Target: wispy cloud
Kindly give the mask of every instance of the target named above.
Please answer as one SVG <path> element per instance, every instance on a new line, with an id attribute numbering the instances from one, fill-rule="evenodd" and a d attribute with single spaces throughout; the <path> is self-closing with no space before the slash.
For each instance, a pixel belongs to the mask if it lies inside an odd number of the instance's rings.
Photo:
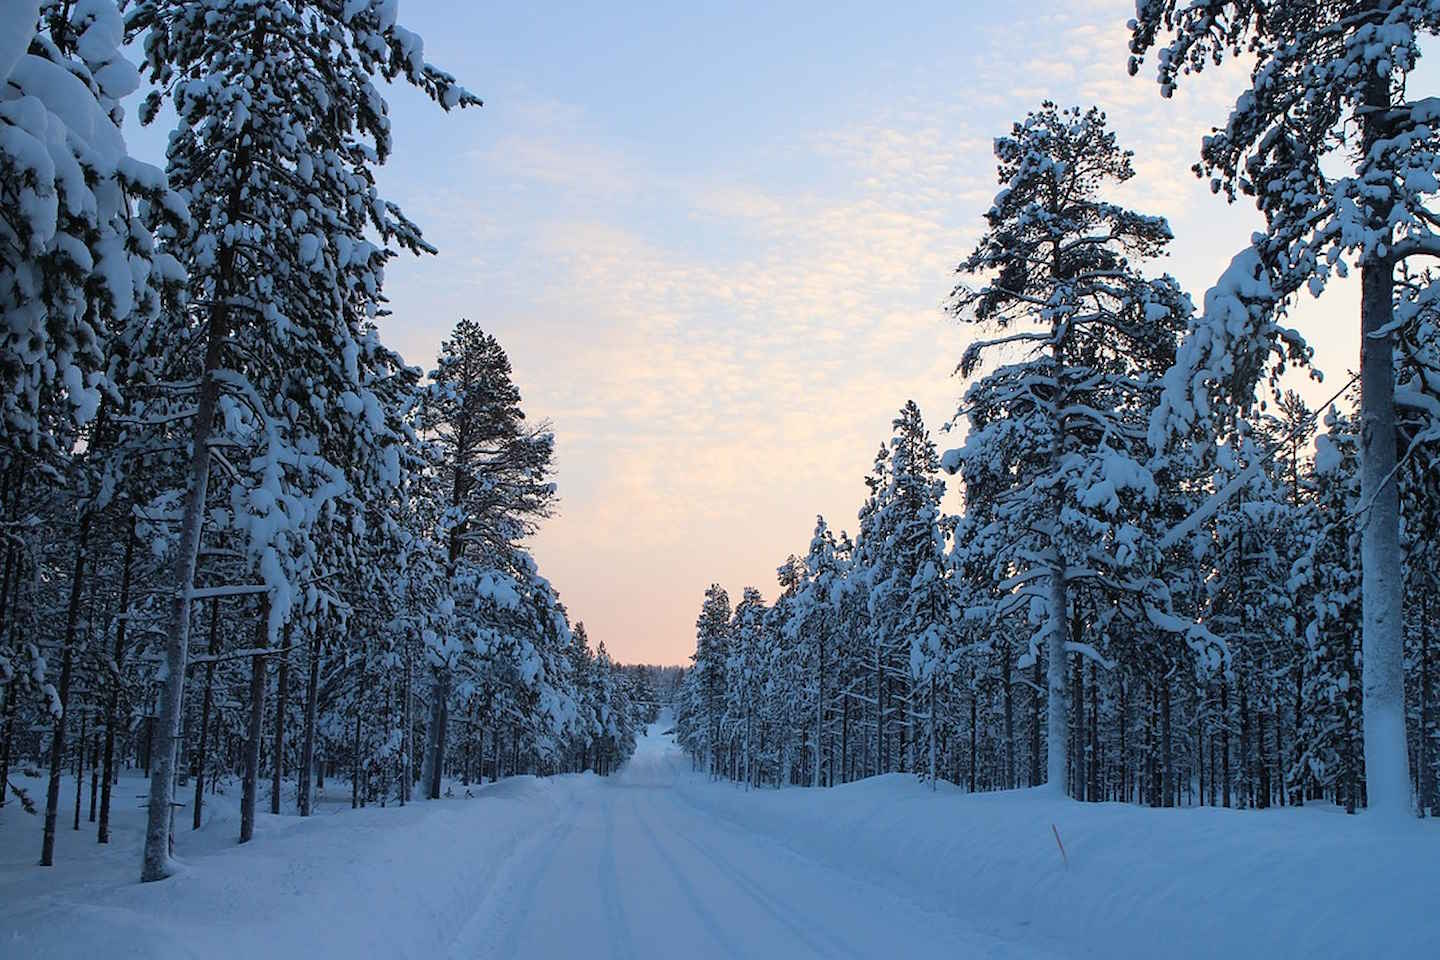
<path id="1" fill-rule="evenodd" d="M 1138 176 L 1121 199 L 1174 219 L 1180 239 L 1170 266 L 1193 287 L 1211 279 L 1249 232 L 1249 214 L 1225 210 L 1188 171 L 1203 131 L 1226 115 L 1235 83 L 1206 76 L 1164 103 L 1150 80 L 1125 75 L 1125 4 L 1092 2 L 984 33 L 970 49 L 967 87 L 905 90 L 888 101 L 859 105 L 843 123 L 796 123 L 785 131 L 726 146 L 725 162 L 680 174 L 660 145 L 626 140 L 578 107 L 542 98 L 508 104 L 504 131 L 447 159 L 449 186 L 417 198 L 419 215 L 446 252 L 441 259 L 396 273 L 392 288 L 400 315 L 411 322 L 395 335 L 416 359 L 429 356 L 448 325 L 464 312 L 493 328 L 509 349 L 530 411 L 554 420 L 564 509 L 535 542 L 542 563 L 570 606 L 622 658 L 676 661 L 688 652 L 701 591 L 714 579 L 736 591 L 751 582 L 770 593 L 775 565 L 806 544 L 817 511 L 850 528 L 863 493 L 861 482 L 898 406 L 914 397 L 935 429 L 951 415 L 961 386 L 948 377 L 967 337 L 940 309 L 995 190 L 991 140 L 1043 99 L 1106 105 L 1123 143 L 1136 150 Z"/>

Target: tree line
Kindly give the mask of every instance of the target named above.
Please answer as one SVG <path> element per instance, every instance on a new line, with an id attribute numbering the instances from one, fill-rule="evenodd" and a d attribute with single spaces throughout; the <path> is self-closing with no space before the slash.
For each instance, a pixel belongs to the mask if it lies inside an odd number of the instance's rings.
<path id="1" fill-rule="evenodd" d="M 1432 99 L 1407 98 L 1405 81 L 1420 55 L 1416 37 L 1440 30 L 1440 13 L 1429 3 L 1187 4 L 1146 0 L 1131 25 L 1131 73 L 1155 50 L 1166 97 L 1185 76 L 1248 51 L 1254 72 L 1226 125 L 1205 138 L 1195 172 L 1228 198 L 1253 197 L 1266 222 L 1196 306 L 1174 278 L 1149 271 L 1174 238 L 1167 221 L 1117 204 L 1116 190 L 1136 174 L 1101 110 L 1041 105 L 994 142 L 999 185 L 978 245 L 959 265 L 949 312 L 979 332 L 956 365 L 967 386 L 951 426 L 964 441 L 942 457 L 912 402 L 901 410 L 869 476 L 854 538 L 819 519 L 808 551 L 785 560 L 773 604 L 749 587 L 735 606 L 718 583 L 706 592 L 676 724 L 679 742 L 715 775 L 758 783 L 827 785 L 890 772 L 912 772 L 981 790 L 1044 785 L 1078 799 L 1258 807 L 1320 800 L 1398 814 L 1436 809 L 1437 542 L 1440 538 L 1440 357 L 1435 284 L 1426 260 L 1440 254 L 1431 208 L 1440 162 Z M 1303 335 L 1284 323 L 1297 299 L 1360 269 L 1361 366 L 1313 411 L 1281 379 L 1312 359 Z M 943 509 L 946 475 L 958 478 L 961 510 Z"/>
<path id="2" fill-rule="evenodd" d="M 434 254 L 417 226 L 379 193 L 374 174 L 394 147 L 378 80 L 413 84 L 445 111 L 479 107 L 481 101 L 424 58 L 421 39 L 396 22 L 393 2 L 46 1 L 11 5 L 0 34 L 0 371 L 0 532 L 0 797 L 43 812 L 42 865 L 53 863 L 63 771 L 74 770 L 77 831 L 85 773 L 90 779 L 89 817 L 106 843 L 120 768 L 135 763 L 150 777 L 142 879 L 164 878 L 185 825 L 200 827 L 208 790 L 238 778 L 241 795 L 240 843 L 251 839 L 264 791 L 273 814 L 293 804 L 308 816 L 326 776 L 346 778 L 352 804 L 399 803 L 508 773 L 612 769 L 632 751 L 637 728 L 654 712 L 646 673 L 621 669 L 572 617 L 523 544 L 555 506 L 552 432 L 526 416 L 502 345 L 472 321 L 460 320 L 427 376 L 381 342 L 384 269 L 399 253 Z M 125 101 L 141 87 L 142 71 L 151 91 L 138 104 L 142 123 L 172 122 L 164 171 L 129 157 L 120 133 Z M 49 775 L 43 802 L 27 795 L 11 775 L 30 764 Z M 125 47 L 142 51 L 141 70 L 123 57 Z"/>

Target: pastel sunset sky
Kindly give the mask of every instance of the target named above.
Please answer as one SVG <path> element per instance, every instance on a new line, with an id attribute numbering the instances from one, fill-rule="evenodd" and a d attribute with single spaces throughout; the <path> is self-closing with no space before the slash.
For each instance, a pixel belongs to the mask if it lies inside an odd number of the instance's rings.
<path id="1" fill-rule="evenodd" d="M 404 0 L 400 21 L 426 39 L 426 55 L 486 100 L 484 109 L 447 116 L 409 89 L 390 89 L 397 149 L 380 182 L 441 250 L 439 257 L 396 260 L 386 278 L 394 314 L 381 331 L 414 364 L 431 367 L 440 341 L 463 315 L 497 335 L 509 352 L 529 415 L 554 422 L 561 506 L 532 547 L 569 609 L 619 660 L 681 664 L 693 649 L 695 617 L 706 585 L 718 580 L 736 596 L 749 583 L 773 599 L 776 565 L 807 547 L 817 513 L 853 532 L 865 475 L 901 404 L 916 399 L 942 451 L 961 439 L 942 432 L 964 386 L 950 375 L 972 331 L 947 318 L 942 308 L 996 188 L 991 140 L 1043 100 L 1106 108 L 1123 145 L 1136 151 L 1137 178 L 1113 199 L 1169 217 L 1178 239 L 1165 263 L 1197 300 L 1260 222 L 1249 206 L 1228 207 L 1189 172 L 1202 135 L 1225 118 L 1243 79 L 1235 68 L 1208 73 L 1162 101 L 1149 63 L 1135 79 L 1126 74 L 1128 1 L 1034 2 L 482 4 Z M 1325 398 L 1358 361 L 1353 287 L 1342 284 L 1295 313 L 1331 383 L 1304 387 L 1313 402 Z M 131 131 L 135 152 L 158 161 L 161 135 Z"/>

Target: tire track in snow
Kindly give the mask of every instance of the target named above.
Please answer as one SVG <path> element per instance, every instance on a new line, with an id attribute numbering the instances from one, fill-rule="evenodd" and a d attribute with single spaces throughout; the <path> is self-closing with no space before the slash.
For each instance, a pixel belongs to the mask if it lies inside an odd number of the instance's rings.
<path id="1" fill-rule="evenodd" d="M 1066 955 L 1061 945 L 1050 938 L 1043 942 L 1035 941 L 1022 930 L 1005 933 L 975 928 L 973 919 L 961 913 L 923 905 L 906 896 L 903 891 L 876 884 L 874 879 L 853 873 L 853 863 L 849 868 L 816 858 L 794 846 L 781 835 L 760 832 L 721 809 L 714 809 L 697 803 L 685 790 L 677 789 L 671 792 L 678 802 L 677 807 L 708 826 L 717 828 L 742 842 L 759 842 L 778 855 L 817 871 L 833 873 L 836 879 L 858 889 L 873 890 L 875 894 L 903 905 L 906 910 L 917 912 L 921 922 L 960 926 L 960 936 L 955 941 L 969 943 L 967 956 L 1005 957 L 1057 957 Z M 854 947 L 846 947 L 850 955 L 864 957 L 867 953 Z M 688 839 L 693 835 L 688 832 L 676 831 Z"/>
<path id="2" fill-rule="evenodd" d="M 527 870 L 523 879 L 512 888 L 514 892 L 510 905 L 515 908 L 510 913 L 500 945 L 491 954 L 502 959 L 517 956 L 524 927 L 536 904 L 536 892 L 540 882 L 554 861 L 557 853 L 568 841 L 575 831 L 578 821 L 578 805 L 568 804 L 571 813 L 563 825 L 549 834 L 550 842 L 546 844 L 531 869 Z"/>
<path id="3" fill-rule="evenodd" d="M 638 809 L 638 800 L 631 798 L 632 814 L 649 844 L 666 867 L 672 876 L 675 888 L 678 889 L 714 942 L 721 944 L 727 955 L 734 957 L 746 956 L 745 952 L 706 905 L 686 875 L 683 869 L 670 853 L 663 848 L 652 826 Z"/>
<path id="4" fill-rule="evenodd" d="M 445 955 L 468 960 L 486 956 L 507 957 L 514 956 L 523 921 L 528 918 L 534 899 L 534 892 L 560 847 L 574 831 L 578 818 L 578 808 L 571 804 L 565 804 L 571 815 L 554 826 L 542 820 L 537 824 L 529 841 L 515 843 L 497 865 L 492 883 L 450 943 Z"/>
<path id="5" fill-rule="evenodd" d="M 604 822 L 603 846 L 597 868 L 597 884 L 607 921 L 606 925 L 610 936 L 610 956 L 616 960 L 626 960 L 636 955 L 633 937 L 629 921 L 619 900 L 620 878 L 615 855 L 614 824 L 617 802 L 602 802 Z"/>
<path id="6" fill-rule="evenodd" d="M 807 914 L 803 908 L 791 908 L 787 913 L 786 906 L 728 859 L 695 839 L 694 831 L 682 829 L 669 830 L 696 850 L 712 868 L 744 893 L 783 927 L 788 930 L 819 956 L 843 956 L 863 960 L 863 956 L 843 940 L 817 925 L 801 923 L 796 918 Z"/>

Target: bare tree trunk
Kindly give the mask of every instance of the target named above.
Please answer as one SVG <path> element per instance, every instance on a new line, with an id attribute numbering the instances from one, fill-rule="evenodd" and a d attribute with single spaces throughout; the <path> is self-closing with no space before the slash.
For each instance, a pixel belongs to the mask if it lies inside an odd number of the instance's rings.
<path id="1" fill-rule="evenodd" d="M 1207 776 L 1206 765 L 1206 747 L 1208 722 L 1201 704 L 1197 704 L 1197 708 L 1195 720 L 1195 739 L 1198 752 L 1198 760 L 1197 765 L 1199 805 L 1204 806 L 1206 802 Z M 1213 744 L 1210 750 L 1213 757 Z"/>
<path id="2" fill-rule="evenodd" d="M 936 767 L 936 704 L 935 687 L 936 683 L 933 671 L 929 679 L 929 689 L 928 693 L 929 705 L 928 731 L 929 747 L 928 765 L 930 785 L 933 791 L 936 787 L 937 772 Z"/>
<path id="3" fill-rule="evenodd" d="M 1393 320 L 1394 261 L 1388 257 L 1392 200 L 1372 194 L 1366 199 L 1368 227 L 1385 231 L 1382 251 L 1361 261 L 1361 492 L 1364 508 L 1361 512 L 1363 734 L 1367 807 L 1382 817 L 1401 818 L 1412 813 L 1405 723 L 1403 555 L 1399 539 L 1400 505 L 1396 473 L 1397 442 L 1393 356 L 1394 339 Z M 1372 77 L 1367 83 L 1361 120 L 1363 151 L 1367 152 L 1389 132 L 1385 115 L 1392 103 L 1388 76 Z"/>
<path id="4" fill-rule="evenodd" d="M 69 708 L 69 693 L 73 669 L 75 637 L 85 576 L 85 565 L 91 516 L 87 508 L 80 518 L 77 534 L 74 567 L 67 611 L 61 671 L 59 682 L 59 714 L 55 717 L 51 746 L 51 759 L 40 866 L 53 866 L 56 824 L 58 813 L 59 795 L 66 740 L 66 713 Z"/>
<path id="5" fill-rule="evenodd" d="M 1118 676 L 1119 698 L 1119 711 L 1117 720 L 1119 751 L 1119 782 L 1122 800 L 1127 803 L 1131 801 L 1130 780 L 1130 768 L 1127 741 L 1128 714 L 1128 696 L 1123 669 Z"/>
<path id="6" fill-rule="evenodd" d="M 18 600 L 22 558 L 13 540 L 7 539 L 3 577 L 0 581 L 0 641 L 3 641 L 18 619 Z M 9 790 L 8 777 L 11 761 L 17 693 L 16 683 L 13 678 L 4 688 L 4 726 L 0 733 L 0 809 L 4 808 Z M 18 521 L 20 496 L 25 474 L 17 461 L 6 475 L 11 492 L 9 513 L 12 521 Z"/>
<path id="7" fill-rule="evenodd" d="M 1067 593 L 1062 560 L 1052 547 L 1047 578 L 1047 652 L 1048 661 L 1047 738 L 1048 743 L 1047 782 L 1052 792 L 1063 795 L 1066 783 L 1066 749 L 1069 739 L 1065 645 L 1066 637 Z"/>
<path id="8" fill-rule="evenodd" d="M 1262 809 L 1268 808 L 1270 804 L 1270 760 L 1268 751 L 1265 704 L 1263 688 L 1264 680 L 1262 669 L 1261 688 L 1258 692 L 1256 714 L 1256 746 L 1257 760 L 1256 807 Z"/>
<path id="9" fill-rule="evenodd" d="M 812 773 L 812 787 L 818 788 L 821 784 L 823 724 L 825 689 L 825 633 L 823 625 L 817 631 L 818 654 L 817 661 L 817 696 L 815 722 L 814 766 Z"/>
<path id="10" fill-rule="evenodd" d="M 1042 651 L 1037 647 L 1032 667 L 1031 714 L 1029 772 L 1029 786 L 1034 787 L 1040 785 L 1041 727 Z"/>
<path id="11" fill-rule="evenodd" d="M 448 669 L 438 668 L 434 672 L 434 684 L 432 690 L 431 719 L 427 736 L 427 754 L 423 765 L 422 778 L 425 782 L 426 799 L 437 799 L 441 797 L 445 754 L 446 724 L 448 716 L 449 674 Z M 712 762 L 714 757 L 714 749 L 712 744 Z"/>
<path id="12" fill-rule="evenodd" d="M 1254 782 L 1252 761 L 1250 715 L 1248 691 L 1248 677 L 1241 673 L 1239 680 L 1241 725 L 1240 732 L 1241 771 L 1243 782 L 1240 792 L 1240 808 L 1245 809 L 1253 807 L 1253 792 Z"/>
<path id="13" fill-rule="evenodd" d="M 196 760 L 196 770 L 192 826 L 193 831 L 201 828 L 203 815 L 203 793 L 205 784 L 208 747 L 209 724 L 213 701 L 213 683 L 216 664 L 214 658 L 219 654 L 219 597 L 211 600 L 209 635 L 209 654 L 213 659 L 206 663 L 205 680 L 202 702 L 200 734 Z"/>
<path id="14" fill-rule="evenodd" d="M 365 674 L 362 660 L 361 672 L 359 679 L 359 691 L 355 711 L 354 736 L 352 750 L 352 809 L 356 809 L 361 805 L 360 782 L 360 775 L 361 763 L 360 759 L 361 725 L 363 713 L 363 701 L 365 689 Z"/>
<path id="15" fill-rule="evenodd" d="M 78 831 L 80 826 L 82 803 L 84 759 L 87 735 L 88 713 L 82 713 L 81 717 L 82 723 L 80 734 L 76 744 L 76 756 L 75 773 L 76 779 L 73 830 Z"/>
<path id="16" fill-rule="evenodd" d="M 1176 805 L 1176 782 L 1173 761 L 1171 680 L 1168 674 L 1161 679 L 1160 700 L 1163 744 L 1162 748 L 1163 762 L 1162 775 L 1162 786 L 1163 806 L 1172 807 Z"/>
<path id="17" fill-rule="evenodd" d="M 1419 748 L 1417 760 L 1419 767 L 1419 808 L 1422 816 L 1435 812 L 1436 799 L 1434 762 L 1431 756 L 1430 712 L 1431 697 L 1430 641 L 1435 622 L 1431 615 L 1431 592 L 1422 590 L 1423 601 L 1420 636 L 1421 641 L 1420 660 Z"/>
<path id="18" fill-rule="evenodd" d="M 91 773 L 90 798 L 88 818 L 88 822 L 96 822 L 97 816 L 97 805 L 99 788 L 100 756 L 100 745 L 101 739 L 97 729 L 94 736 L 91 755 Z"/>
<path id="19" fill-rule="evenodd" d="M 204 518 L 210 461 L 209 446 L 218 401 L 219 383 L 214 375 L 221 365 L 222 347 L 229 331 L 225 308 L 218 306 L 210 311 L 206 351 L 198 403 L 193 428 L 188 484 L 175 563 L 173 592 L 166 642 L 166 670 L 155 727 L 158 736 L 153 744 L 146 834 L 141 875 L 142 882 L 158 881 L 169 875 L 176 762 L 182 716 L 184 681 L 187 667 L 191 600 Z"/>
<path id="20" fill-rule="evenodd" d="M 1086 736 L 1083 656 L 1076 654 L 1073 661 L 1072 676 L 1072 696 L 1073 714 L 1071 726 L 1072 750 L 1070 768 L 1071 795 L 1082 801 L 1086 800 Z M 1077 643 L 1082 635 L 1078 613 L 1072 620 L 1072 631 Z"/>
<path id="21" fill-rule="evenodd" d="M 1089 663 L 1090 675 L 1090 713 L 1087 767 L 1087 795 L 1089 800 L 1093 802 L 1105 799 L 1099 795 L 1099 750 L 1098 727 L 1098 691 L 1097 668 L 1095 663 L 1092 659 Z"/>
<path id="22" fill-rule="evenodd" d="M 1008 641 L 1002 643 L 1002 671 L 1005 750 L 1004 763 L 1004 789 L 1012 789 L 1016 787 L 1014 718 L 1013 705 L 1011 667 L 1011 649 Z"/>
<path id="23" fill-rule="evenodd" d="M 266 656 L 262 652 L 251 656 L 252 673 L 250 683 L 249 712 L 242 789 L 241 823 L 238 843 L 248 843 L 253 837 L 258 791 L 258 781 L 260 765 L 266 679 Z M 269 627 L 269 604 L 267 599 L 261 601 L 254 645 L 258 651 L 268 645 Z"/>
<path id="24" fill-rule="evenodd" d="M 11 761 L 17 693 L 13 679 L 6 687 L 4 714 L 3 742 L 0 742 L 0 809 L 5 805 L 5 795 L 9 793 L 8 778 Z"/>
<path id="25" fill-rule="evenodd" d="M 971 794 L 977 791 L 978 756 L 978 710 L 977 706 L 978 694 L 978 687 L 974 668 L 972 666 L 970 678 L 970 727 L 968 787 Z"/>
<path id="26" fill-rule="evenodd" d="M 404 727 L 402 735 L 402 750 L 400 802 L 403 807 L 409 798 L 412 785 L 412 770 L 414 745 L 413 736 L 413 688 L 411 659 L 407 649 L 405 660 L 404 693 L 402 722 Z M 495 779 L 499 778 L 497 769 Z"/>
<path id="27" fill-rule="evenodd" d="M 889 772 L 885 754 L 884 711 L 884 674 L 880 648 L 878 642 L 875 647 L 875 679 L 876 701 L 876 771 L 877 775 Z"/>
<path id="28" fill-rule="evenodd" d="M 310 649 L 310 659 L 306 695 L 305 712 L 301 761 L 298 774 L 299 780 L 298 799 L 300 816 L 310 816 L 313 808 L 312 781 L 314 774 L 316 725 L 320 659 L 322 654 L 321 625 L 317 622 L 314 627 Z"/>
<path id="29" fill-rule="evenodd" d="M 1232 780 L 1231 775 L 1229 730 L 1230 726 L 1230 716 L 1228 694 L 1228 678 L 1222 673 L 1220 681 L 1221 715 L 1220 733 L 1221 739 L 1223 806 L 1229 808 L 1232 804 Z"/>
<path id="30" fill-rule="evenodd" d="M 121 673 L 129 615 L 129 602 L 134 550 L 137 540 L 135 519 L 132 511 L 129 522 L 122 572 L 115 640 L 109 699 L 107 705 L 103 771 L 97 842 L 109 843 L 109 823 L 112 787 L 115 781 L 114 754 L 122 680 Z"/>
<path id="31" fill-rule="evenodd" d="M 293 630 L 293 621 L 287 621 L 284 630 L 277 674 L 277 700 L 272 763 L 271 813 L 277 816 L 280 812 L 283 784 L 285 729 L 288 700 L 290 647 Z"/>

